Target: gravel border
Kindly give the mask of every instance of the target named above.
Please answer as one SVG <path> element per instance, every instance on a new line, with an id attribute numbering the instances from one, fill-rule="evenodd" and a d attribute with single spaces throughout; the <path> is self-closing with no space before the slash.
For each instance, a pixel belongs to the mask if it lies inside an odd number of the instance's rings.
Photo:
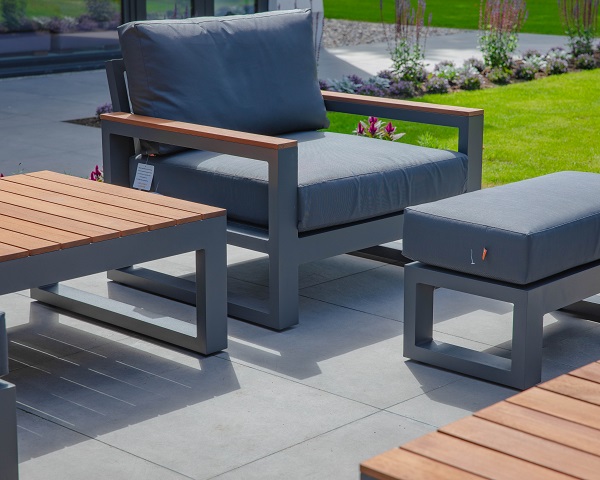
<path id="1" fill-rule="evenodd" d="M 325 18 L 324 23 L 322 45 L 325 48 L 333 48 L 365 44 L 393 42 L 394 36 L 394 26 L 391 24 L 386 24 L 370 22 L 364 22 L 334 19 L 329 19 Z M 428 36 L 437 36 L 453 34 L 462 31 L 457 29 L 431 27 L 428 30 Z"/>

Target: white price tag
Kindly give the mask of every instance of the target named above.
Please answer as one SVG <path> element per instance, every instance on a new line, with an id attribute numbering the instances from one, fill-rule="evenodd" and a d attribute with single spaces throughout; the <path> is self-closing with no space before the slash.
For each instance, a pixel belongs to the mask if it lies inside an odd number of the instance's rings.
<path id="1" fill-rule="evenodd" d="M 133 185 L 133 188 L 148 191 L 150 190 L 154 173 L 154 166 L 152 165 L 139 163 L 137 167 L 136 173 Z"/>

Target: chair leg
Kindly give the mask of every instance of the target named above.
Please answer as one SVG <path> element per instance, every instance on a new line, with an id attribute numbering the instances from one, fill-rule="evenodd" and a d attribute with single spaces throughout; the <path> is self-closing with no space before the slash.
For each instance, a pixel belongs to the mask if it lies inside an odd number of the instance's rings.
<path id="1" fill-rule="evenodd" d="M 278 253 L 272 253 L 269 257 L 269 323 L 269 327 L 279 330 L 283 330 L 299 323 L 299 290 L 298 267 L 297 262 Z"/>

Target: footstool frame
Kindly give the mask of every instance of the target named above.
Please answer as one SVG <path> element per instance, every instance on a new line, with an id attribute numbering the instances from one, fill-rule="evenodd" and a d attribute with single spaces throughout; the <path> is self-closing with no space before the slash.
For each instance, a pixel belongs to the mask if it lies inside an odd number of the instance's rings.
<path id="1" fill-rule="evenodd" d="M 520 389 L 525 389 L 541 382 L 543 325 L 543 315 L 582 300 L 600 292 L 600 261 L 596 261 L 526 285 L 518 285 L 465 274 L 416 262 L 406 265 L 404 275 L 404 356 L 422 362 Z M 483 352 L 479 352 L 452 344 L 439 342 L 433 338 L 433 303 L 435 286 L 507 302 L 514 304 L 513 317 L 512 351 L 509 359 Z"/>

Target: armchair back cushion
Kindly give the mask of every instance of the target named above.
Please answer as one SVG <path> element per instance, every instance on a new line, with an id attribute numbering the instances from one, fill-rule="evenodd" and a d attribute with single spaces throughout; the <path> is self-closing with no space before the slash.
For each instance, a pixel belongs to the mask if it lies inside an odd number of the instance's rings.
<path id="1" fill-rule="evenodd" d="M 310 10 L 291 10 L 259 14 L 222 17 L 202 17 L 177 20 L 137 21 L 121 25 L 118 30 L 126 70 L 133 113 L 267 135 L 326 128 L 329 124 L 319 87 L 313 43 L 312 20 Z M 174 148 L 143 141 L 143 153 L 172 153 Z"/>

